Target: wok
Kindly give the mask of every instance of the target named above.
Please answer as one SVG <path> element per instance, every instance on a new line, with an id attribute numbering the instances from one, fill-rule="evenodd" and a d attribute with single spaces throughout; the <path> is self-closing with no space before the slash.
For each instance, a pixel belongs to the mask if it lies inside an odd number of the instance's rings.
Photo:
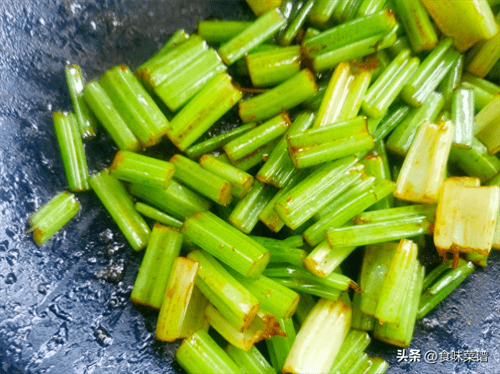
<path id="1" fill-rule="evenodd" d="M 51 111 L 71 109 L 63 71 L 65 63 L 79 63 L 88 79 L 97 78 L 108 68 L 123 62 L 134 69 L 155 51 L 180 26 L 192 31 L 198 21 L 210 16 L 229 19 L 249 17 L 249 10 L 243 1 L 170 0 L 1 0 L 0 8 L 0 373 L 152 373 L 175 373 L 183 371 L 173 360 L 176 345 L 157 343 L 154 337 L 156 313 L 132 306 L 129 297 L 142 254 L 135 254 L 92 192 L 79 194 L 83 212 L 42 248 L 38 248 L 26 233 L 26 219 L 40 206 L 67 187 L 52 125 Z M 373 342 L 369 349 L 370 353 L 382 356 L 391 363 L 390 373 L 498 373 L 500 369 L 500 255 L 495 251 L 490 257 L 488 269 L 475 271 L 462 286 L 418 324 L 410 349 L 421 350 L 420 362 L 398 362 L 397 347 Z M 116 149 L 102 131 L 98 138 L 86 145 L 91 173 L 107 167 Z M 488 362 L 464 362 L 464 354 L 460 361 L 426 363 L 424 359 L 425 352 L 480 351 L 489 352 Z M 158 155 L 167 150 L 158 147 Z"/>

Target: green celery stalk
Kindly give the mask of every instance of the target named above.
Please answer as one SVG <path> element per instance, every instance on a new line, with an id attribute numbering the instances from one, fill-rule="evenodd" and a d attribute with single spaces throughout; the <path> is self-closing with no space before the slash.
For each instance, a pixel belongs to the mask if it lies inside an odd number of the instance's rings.
<path id="1" fill-rule="evenodd" d="M 349 372 L 357 357 L 360 354 L 365 350 L 370 343 L 371 339 L 368 333 L 364 331 L 351 330 L 347 334 L 341 346 L 337 356 L 332 366 L 329 371 L 330 374 L 341 374 Z"/>
<path id="2" fill-rule="evenodd" d="M 109 174 L 108 170 L 105 169 L 100 172 L 93 175 L 89 178 L 90 185 L 106 209 L 117 224 L 123 234 L 133 249 L 137 251 L 145 248 L 148 242 L 150 234 L 150 229 L 144 220 L 135 209 L 132 199 L 121 182 Z"/>
<path id="3" fill-rule="evenodd" d="M 135 209 L 144 216 L 152 219 L 162 224 L 180 229 L 182 226 L 182 222 L 171 216 L 155 208 L 137 201 L 135 205 Z"/>
<path id="4" fill-rule="evenodd" d="M 474 103 L 476 111 L 480 111 L 482 109 L 493 99 L 494 95 L 500 93 L 500 86 L 487 80 L 476 77 L 471 74 L 467 73 L 463 75 L 462 82 L 462 87 L 466 88 L 470 88 L 474 90 Z"/>
<path id="5" fill-rule="evenodd" d="M 201 373 L 210 373 L 214 374 L 223 373 L 242 373 L 239 367 L 210 336 L 205 330 L 199 330 L 191 335 L 190 337 L 183 340 L 175 354 L 176 360 L 185 371 L 190 374 Z"/>
<path id="6" fill-rule="evenodd" d="M 245 21 L 209 20 L 203 20 L 198 23 L 197 28 L 198 34 L 206 41 L 210 43 L 222 43 L 226 42 L 237 35 L 242 32 L 249 27 L 253 23 Z"/>
<path id="7" fill-rule="evenodd" d="M 69 113 L 53 112 L 53 119 L 54 127 L 68 185 L 70 191 L 77 192 L 85 191 L 90 189 L 88 181 L 88 168 L 81 134 L 76 117 L 73 113 Z"/>
<path id="8" fill-rule="evenodd" d="M 500 151 L 500 94 L 498 94 L 475 116 L 474 131 L 477 139 L 481 141 L 487 147 L 488 151 L 491 155 L 494 155 Z"/>
<path id="9" fill-rule="evenodd" d="M 339 4 L 339 0 L 316 0 L 313 4 L 308 19 L 310 23 L 316 27 L 320 28 L 324 28 L 327 24 L 331 17 L 335 8 Z"/>
<path id="10" fill-rule="evenodd" d="M 293 265 L 298 267 L 302 266 L 302 262 L 306 255 L 306 252 L 301 249 L 296 248 L 285 241 L 265 237 L 255 236 L 251 236 L 251 238 L 264 247 L 270 252 L 271 256 L 270 263 L 280 263 L 287 262 Z"/>
<path id="11" fill-rule="evenodd" d="M 300 72 L 301 58 L 300 46 L 290 46 L 263 52 L 249 54 L 245 57 L 248 71 L 251 80 L 254 87 L 267 87 L 276 85 L 283 82 Z"/>
<path id="12" fill-rule="evenodd" d="M 224 350 L 229 356 L 241 369 L 243 373 L 248 374 L 276 374 L 275 370 L 269 363 L 259 350 L 254 346 L 247 351 L 241 349 L 229 343 Z"/>
<path id="13" fill-rule="evenodd" d="M 357 8 L 356 18 L 359 18 L 367 16 L 378 12 L 382 10 L 383 10 L 386 5 L 386 0 L 362 0 L 362 1 L 358 9 Z"/>
<path id="14" fill-rule="evenodd" d="M 352 315 L 351 328 L 356 330 L 365 331 L 372 331 L 375 325 L 375 318 L 371 315 L 366 314 L 362 312 L 360 308 L 361 304 L 361 300 L 362 294 L 358 293 L 354 293 L 353 298 L 352 306 L 353 310 Z"/>
<path id="15" fill-rule="evenodd" d="M 138 71 L 143 70 L 156 63 L 159 59 L 159 58 L 163 56 L 169 52 L 174 49 L 174 47 L 184 42 L 189 39 L 190 35 L 183 29 L 178 29 L 165 43 L 155 55 L 145 62 L 139 67 Z"/>
<path id="16" fill-rule="evenodd" d="M 246 1 L 256 16 L 259 16 L 274 8 L 276 8 L 282 6 L 282 0 L 248 0 Z"/>
<path id="17" fill-rule="evenodd" d="M 371 75 L 370 71 L 363 70 L 360 72 L 355 74 L 349 86 L 349 90 L 346 97 L 341 110 L 338 117 L 339 120 L 346 120 L 355 118 L 358 114 L 360 110 L 363 99 L 369 87 L 371 79 Z"/>
<path id="18" fill-rule="evenodd" d="M 334 12 L 333 17 L 336 22 L 342 23 L 353 19 L 356 15 L 359 8 L 361 4 L 362 0 L 346 1 L 344 0 L 337 6 Z"/>
<path id="19" fill-rule="evenodd" d="M 451 109 L 451 120 L 455 126 L 455 130 L 453 142 L 453 145 L 465 148 L 471 148 L 473 139 L 474 117 L 474 91 L 471 89 L 466 89 L 462 88 L 455 91 L 452 96 Z"/>
<path id="20" fill-rule="evenodd" d="M 464 62 L 463 54 L 459 56 L 459 57 L 452 66 L 440 84 L 440 91 L 443 95 L 445 102 L 445 109 L 451 108 L 452 98 L 455 91 L 461 88 L 462 82 L 462 74 Z"/>
<path id="21" fill-rule="evenodd" d="M 433 222 L 435 218 L 436 208 L 436 204 L 419 204 L 415 205 L 411 205 L 378 210 L 371 211 L 362 213 L 352 219 L 355 224 L 361 224 L 381 222 L 391 220 L 397 220 L 409 218 L 417 216 L 426 216 L 429 221 Z"/>
<path id="22" fill-rule="evenodd" d="M 269 261 L 270 255 L 266 249 L 250 238 L 215 215 L 209 212 L 199 212 L 185 219 L 182 231 L 185 237 L 223 262 L 241 274 L 250 277 L 256 277 L 261 274 Z"/>
<path id="23" fill-rule="evenodd" d="M 325 277 L 332 273 L 354 250 L 357 247 L 349 247 L 331 248 L 327 241 L 324 240 L 314 248 L 312 252 L 308 254 L 304 261 L 304 267 L 312 273 L 320 277 Z"/>
<path id="24" fill-rule="evenodd" d="M 367 360 L 371 363 L 371 366 L 362 374 L 385 374 L 389 367 L 389 363 L 387 361 L 380 357 L 372 357 Z"/>
<path id="25" fill-rule="evenodd" d="M 156 223 L 153 228 L 139 271 L 136 278 L 131 296 L 131 300 L 135 303 L 152 307 L 158 309 L 161 307 L 168 281 L 175 259 L 180 253 L 183 238 L 177 229 L 161 225 Z"/>
<path id="26" fill-rule="evenodd" d="M 271 363 L 276 372 L 281 372 L 284 364 L 294 343 L 296 337 L 296 333 L 292 318 L 288 318 L 286 319 L 278 319 L 278 321 L 280 328 L 285 334 L 285 336 L 273 336 L 270 340 L 266 340 L 266 343 L 270 358 Z"/>
<path id="27" fill-rule="evenodd" d="M 280 40 L 280 44 L 286 46 L 290 44 L 296 37 L 299 31 L 302 27 L 306 20 L 309 16 L 313 7 L 316 3 L 316 0 L 309 0 L 304 3 L 295 17 L 294 17 L 292 22 L 289 22 L 287 27 Z"/>
<path id="28" fill-rule="evenodd" d="M 28 232 L 32 232 L 35 243 L 40 247 L 44 244 L 58 231 L 74 217 L 80 211 L 80 204 L 73 193 L 65 191 L 60 193 L 40 208 L 28 218 L 28 223 L 31 227 Z"/>

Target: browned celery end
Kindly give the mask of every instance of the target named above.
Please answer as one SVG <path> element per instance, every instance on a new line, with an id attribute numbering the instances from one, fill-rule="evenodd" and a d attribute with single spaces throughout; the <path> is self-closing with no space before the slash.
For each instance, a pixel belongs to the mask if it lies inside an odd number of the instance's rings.
<path id="1" fill-rule="evenodd" d="M 171 127 L 167 134 L 169 138 L 180 150 L 184 151 L 190 146 L 233 106 L 241 99 L 242 93 L 238 88 L 233 85 L 231 77 L 226 73 L 221 73 L 216 76 L 193 98 L 177 113 L 170 123 Z"/>
<path id="2" fill-rule="evenodd" d="M 31 227 L 29 232 L 32 232 L 33 238 L 38 247 L 44 244 L 58 231 L 74 217 L 79 212 L 80 204 L 75 195 L 66 191 L 57 195 L 50 201 L 40 208 L 28 218 L 28 223 Z"/>
<path id="3" fill-rule="evenodd" d="M 184 223 L 182 231 L 186 238 L 187 238 L 241 274 L 250 277 L 256 277 L 261 274 L 269 262 L 270 256 L 269 251 L 231 225 L 215 215 L 209 212 L 199 212 L 187 218 Z"/>
<path id="4" fill-rule="evenodd" d="M 70 191 L 77 192 L 85 191 L 90 189 L 88 181 L 89 176 L 87 163 L 81 135 L 77 122 L 76 117 L 73 113 L 68 113 L 54 112 L 53 117 L 54 127 L 68 185 Z"/>
<path id="5" fill-rule="evenodd" d="M 156 223 L 153 228 L 139 271 L 135 280 L 134 287 L 131 296 L 131 300 L 135 303 L 158 309 L 161 307 L 167 285 L 174 261 L 180 253 L 182 242 L 182 237 L 178 229 L 161 225 Z"/>
<path id="6" fill-rule="evenodd" d="M 166 189 L 170 183 L 171 179 L 174 175 L 175 170 L 175 166 L 169 162 L 127 151 L 118 151 L 115 156 L 112 163 L 108 169 L 113 176 L 119 179 L 127 182 L 143 184 L 153 187 Z"/>
<path id="7" fill-rule="evenodd" d="M 105 169 L 100 172 L 93 175 L 89 178 L 90 185 L 106 209 L 117 224 L 120 229 L 133 249 L 137 251 L 145 248 L 148 242 L 150 234 L 150 229 L 144 220 L 135 209 L 132 199 L 121 182 L 109 174 L 109 170 Z"/>
<path id="8" fill-rule="evenodd" d="M 202 167 L 198 163 L 179 154 L 175 154 L 169 161 L 175 166 L 175 178 L 194 190 L 207 197 L 220 205 L 227 206 L 232 202 L 232 184 L 228 181 Z"/>

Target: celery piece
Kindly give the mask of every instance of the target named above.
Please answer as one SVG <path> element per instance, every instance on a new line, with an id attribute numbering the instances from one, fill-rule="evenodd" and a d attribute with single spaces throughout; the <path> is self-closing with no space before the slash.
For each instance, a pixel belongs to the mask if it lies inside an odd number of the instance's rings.
<path id="1" fill-rule="evenodd" d="M 196 285 L 209 301 L 216 307 L 223 317 L 239 331 L 249 327 L 256 317 L 259 310 L 259 302 L 251 293 L 232 277 L 216 259 L 206 252 L 200 250 L 196 250 L 189 253 L 187 257 L 199 263 L 198 274 L 196 281 Z"/>
<path id="2" fill-rule="evenodd" d="M 206 41 L 210 43 L 222 43 L 227 41 L 234 37 L 249 27 L 253 23 L 246 21 L 239 21 L 217 20 L 203 20 L 198 22 L 197 29 L 199 35 Z"/>
<path id="3" fill-rule="evenodd" d="M 190 374 L 201 373 L 209 373 L 213 374 L 224 373 L 242 373 L 241 369 L 211 337 L 205 330 L 198 330 L 188 338 L 184 339 L 178 348 L 175 354 L 176 360 L 185 371 Z"/>
<path id="4" fill-rule="evenodd" d="M 159 59 L 159 58 L 163 56 L 172 50 L 176 46 L 184 42 L 189 39 L 190 35 L 183 29 L 178 29 L 165 43 L 155 55 L 145 62 L 139 67 L 138 71 L 143 70 L 152 65 L 156 63 Z"/>
<path id="5" fill-rule="evenodd" d="M 316 27 L 320 28 L 324 28 L 327 24 L 331 17 L 335 8 L 339 4 L 339 0 L 317 0 L 313 2 L 312 8 L 310 11 L 308 19 L 310 23 Z"/>
<path id="6" fill-rule="evenodd" d="M 436 210 L 436 204 L 419 204 L 415 205 L 410 205 L 399 207 L 377 210 L 362 213 L 352 219 L 355 224 L 361 224 L 381 222 L 391 220 L 398 220 L 418 216 L 426 216 L 429 221 L 433 223 Z"/>
<path id="7" fill-rule="evenodd" d="M 500 32 L 497 32 L 492 38 L 478 43 L 468 52 L 467 57 L 466 68 L 468 72 L 480 77 L 485 77 L 493 69 L 495 65 L 500 59 Z M 497 27 L 500 31 L 500 13 L 496 16 L 495 20 L 497 24 Z"/>
<path id="8" fill-rule="evenodd" d="M 160 209 L 180 220 L 184 220 L 188 216 L 200 211 L 207 211 L 211 206 L 211 202 L 188 188 L 172 180 L 166 189 L 154 188 L 147 186 L 136 184 L 132 184 L 129 189 L 131 194 Z"/>
<path id="9" fill-rule="evenodd" d="M 259 16 L 274 8 L 277 8 L 281 6 L 283 2 L 282 0 L 247 0 L 247 2 L 250 7 L 256 16 Z"/>
<path id="10" fill-rule="evenodd" d="M 91 81 L 86 86 L 83 97 L 85 102 L 98 120 L 104 127 L 119 148 L 123 150 L 136 151 L 140 148 L 139 142 L 133 133 L 124 121 L 105 92 L 102 88 L 99 83 L 95 81 Z"/>
<path id="11" fill-rule="evenodd" d="M 289 22 L 287 27 L 280 40 L 280 44 L 287 46 L 295 39 L 299 31 L 305 22 L 317 0 L 309 0 L 303 4 L 298 13 L 294 17 L 292 22 Z"/>
<path id="12" fill-rule="evenodd" d="M 175 171 L 175 166 L 169 162 L 154 158 L 127 151 L 118 151 L 115 156 L 111 165 L 108 169 L 111 175 L 120 180 L 132 183 L 136 183 L 158 188 L 166 189 L 168 186 Z"/>
<path id="13" fill-rule="evenodd" d="M 220 205 L 227 206 L 232 202 L 232 184 L 219 176 L 204 168 L 194 161 L 177 153 L 170 159 L 170 163 L 175 166 L 175 178 L 179 181 Z"/>
<path id="14" fill-rule="evenodd" d="M 318 90 L 314 75 L 309 69 L 305 69 L 300 72 L 279 85 L 263 93 L 243 101 L 239 103 L 239 114 L 241 119 L 245 122 L 265 120 L 273 117 L 285 110 L 291 109 L 300 104 L 315 94 Z"/>
<path id="15" fill-rule="evenodd" d="M 351 119 L 357 116 L 360 110 L 362 102 L 370 83 L 372 76 L 370 72 L 371 71 L 363 70 L 360 72 L 354 74 L 353 78 L 350 82 L 349 86 L 349 90 L 346 97 L 341 110 L 338 117 L 339 120 L 346 120 Z"/>
<path id="16" fill-rule="evenodd" d="M 249 54 L 245 57 L 250 78 L 254 87 L 267 87 L 274 86 L 283 82 L 300 72 L 301 58 L 300 46 L 290 46 L 263 52 Z"/>
<path id="17" fill-rule="evenodd" d="M 242 92 L 232 84 L 230 76 L 226 73 L 219 73 L 206 84 L 203 89 L 194 96 L 175 116 L 170 123 L 171 129 L 166 133 L 170 140 L 180 149 L 184 151 L 190 146 L 207 130 L 242 98 Z"/>
<path id="18" fill-rule="evenodd" d="M 304 267 L 312 273 L 320 277 L 325 277 L 332 273 L 355 249 L 357 247 L 338 247 L 332 248 L 325 239 L 314 248 L 307 256 L 304 260 Z"/>
<path id="19" fill-rule="evenodd" d="M 136 278 L 131 296 L 131 300 L 135 303 L 152 307 L 158 309 L 161 307 L 167 285 L 172 268 L 175 259 L 180 253 L 183 238 L 177 229 L 161 225 L 156 222 L 151 233 L 147 248 Z"/>
<path id="20" fill-rule="evenodd" d="M 96 127 L 97 125 L 96 120 L 87 106 L 83 98 L 83 96 L 85 85 L 85 81 L 80 66 L 76 65 L 65 65 L 65 76 L 74 112 L 80 133 L 83 138 L 88 138 L 96 136 Z"/>
<path id="21" fill-rule="evenodd" d="M 68 185 L 70 191 L 77 192 L 85 191 L 90 189 L 88 181 L 89 173 L 81 134 L 76 117 L 73 113 L 69 113 L 53 112 L 53 119 L 54 127 L 59 148 Z"/>
<path id="22" fill-rule="evenodd" d="M 463 55 L 460 55 L 458 59 L 453 64 L 448 72 L 443 79 L 440 84 L 440 91 L 443 95 L 445 103 L 444 109 L 448 109 L 451 107 L 453 95 L 455 91 L 461 88 L 462 80 L 462 73 L 464 62 Z"/>
<path id="23" fill-rule="evenodd" d="M 387 0 L 362 0 L 362 1 L 358 9 L 357 8 L 356 18 L 358 18 L 370 15 L 378 12 L 381 11 L 385 8 Z"/>
<path id="24" fill-rule="evenodd" d="M 135 209 L 144 216 L 145 216 L 159 222 L 159 223 L 177 228 L 182 228 L 182 222 L 171 216 L 155 208 L 140 202 L 135 203 Z"/>
<path id="25" fill-rule="evenodd" d="M 66 191 L 60 193 L 40 208 L 27 219 L 31 229 L 27 232 L 33 232 L 33 239 L 38 246 L 42 246 L 44 244 L 58 231 L 74 217 L 80 211 L 80 203 L 72 193 Z"/>
<path id="26" fill-rule="evenodd" d="M 209 212 L 199 212 L 185 219 L 182 231 L 183 234 L 196 245 L 210 253 L 235 270 L 244 275 L 250 277 L 256 277 L 261 274 L 269 261 L 270 255 L 268 251 L 262 246 L 238 230 L 215 215 Z"/>
<path id="27" fill-rule="evenodd" d="M 270 10 L 262 15 L 248 27 L 243 31 L 232 38 L 219 47 L 218 52 L 222 59 L 227 65 L 231 65 L 248 52 L 263 42 L 270 37 L 284 25 L 286 24 L 286 19 L 277 8 Z"/>
<path id="28" fill-rule="evenodd" d="M 298 267 L 302 266 L 303 259 L 305 258 L 306 252 L 301 249 L 295 248 L 291 245 L 284 241 L 279 240 L 265 237 L 255 236 L 251 236 L 251 238 L 264 247 L 270 252 L 271 256 L 270 263 L 280 263 L 287 262 L 293 265 Z"/>
<path id="29" fill-rule="evenodd" d="M 292 319 L 293 318 L 288 318 L 284 319 L 278 319 L 278 322 L 281 329 L 285 334 L 285 336 L 275 336 L 270 339 L 272 340 L 266 340 L 266 344 L 268 349 L 269 354 L 271 363 L 276 372 L 281 372 L 284 364 L 294 343 L 296 337 L 296 333 Z"/>
<path id="30" fill-rule="evenodd" d="M 474 90 L 474 104 L 476 111 L 482 110 L 493 98 L 496 94 L 500 93 L 500 86 L 487 80 L 476 77 L 471 74 L 467 73 L 463 75 L 462 82 L 462 87 L 466 88 L 470 88 Z"/>
<path id="31" fill-rule="evenodd" d="M 292 347 L 283 367 L 283 373 L 323 373 L 328 372 L 332 365 L 348 332 L 351 319 L 351 305 L 342 297 L 335 301 L 324 299 L 320 299 L 309 314 L 296 337 Z"/>
<path id="32" fill-rule="evenodd" d="M 455 126 L 455 130 L 453 144 L 458 147 L 471 148 L 473 139 L 474 117 L 474 91 L 471 89 L 460 88 L 453 92 L 451 106 L 451 120 Z"/>
<path id="33" fill-rule="evenodd" d="M 269 363 L 259 350 L 254 346 L 247 351 L 241 349 L 231 344 L 228 344 L 225 349 L 224 349 L 229 356 L 241 369 L 243 373 L 248 374 L 276 374 L 275 370 Z"/>
<path id="34" fill-rule="evenodd" d="M 337 356 L 332 366 L 329 371 L 330 374 L 342 374 L 348 372 L 359 354 L 361 354 L 368 346 L 371 340 L 370 336 L 367 332 L 354 330 L 351 329 L 347 334 L 341 346 Z"/>
<path id="35" fill-rule="evenodd" d="M 497 94 L 475 117 L 474 131 L 476 138 L 482 142 L 487 147 L 488 151 L 491 155 L 494 155 L 500 151 L 500 94 Z"/>
<path id="36" fill-rule="evenodd" d="M 372 315 L 368 315 L 362 312 L 360 308 L 361 302 L 361 293 L 354 293 L 353 297 L 352 306 L 353 310 L 352 315 L 351 328 L 362 331 L 372 331 L 375 325 L 375 319 Z"/>
<path id="37" fill-rule="evenodd" d="M 150 229 L 142 217 L 135 209 L 132 199 L 121 182 L 109 174 L 108 170 L 105 169 L 100 172 L 93 175 L 89 178 L 90 185 L 95 193 L 111 216 L 117 224 L 123 234 L 133 249 L 137 251 L 145 248 L 148 242 L 150 234 Z"/>

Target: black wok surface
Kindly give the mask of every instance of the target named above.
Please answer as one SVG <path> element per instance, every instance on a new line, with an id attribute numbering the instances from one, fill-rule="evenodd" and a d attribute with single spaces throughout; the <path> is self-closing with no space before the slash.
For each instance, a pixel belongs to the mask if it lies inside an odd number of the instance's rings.
<path id="1" fill-rule="evenodd" d="M 51 111 L 71 109 L 63 69 L 66 63 L 80 63 L 88 79 L 97 78 L 107 69 L 122 62 L 135 68 L 150 55 L 180 26 L 192 31 L 198 21 L 209 16 L 235 19 L 250 13 L 242 1 L 172 0 L 1 0 L 0 5 L 0 374 L 27 373 L 69 374 L 74 373 L 174 373 L 183 371 L 172 361 L 176 345 L 160 344 L 154 340 L 155 313 L 135 307 L 128 300 L 142 254 L 135 254 L 92 192 L 78 194 L 83 211 L 48 243 L 39 249 L 25 232 L 28 215 L 67 187 L 52 125 Z M 467 281 L 433 312 L 417 324 L 415 336 L 410 348 L 420 350 L 421 362 L 398 362 L 397 347 L 374 343 L 370 346 L 371 353 L 381 355 L 392 363 L 388 373 L 500 373 L 500 255 L 496 252 L 490 256 L 488 269 L 476 271 Z M 86 146 L 91 173 L 107 166 L 116 148 L 103 133 Z M 488 362 L 467 362 L 466 351 L 489 353 Z M 463 352 L 459 359 L 442 362 L 442 350 Z M 424 363 L 424 354 L 432 350 L 438 355 L 436 364 Z"/>

